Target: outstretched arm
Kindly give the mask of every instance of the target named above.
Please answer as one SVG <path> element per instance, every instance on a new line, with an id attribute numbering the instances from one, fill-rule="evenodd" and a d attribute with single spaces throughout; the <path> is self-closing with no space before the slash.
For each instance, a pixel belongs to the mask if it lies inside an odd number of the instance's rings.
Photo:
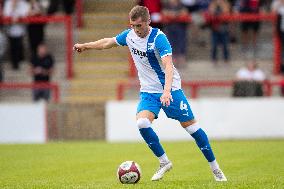
<path id="1" fill-rule="evenodd" d="M 105 38 L 92 42 L 80 44 L 78 43 L 74 45 L 73 49 L 78 52 L 80 53 L 86 50 L 93 49 L 98 50 L 107 49 L 118 46 L 116 42 L 115 38 Z"/>

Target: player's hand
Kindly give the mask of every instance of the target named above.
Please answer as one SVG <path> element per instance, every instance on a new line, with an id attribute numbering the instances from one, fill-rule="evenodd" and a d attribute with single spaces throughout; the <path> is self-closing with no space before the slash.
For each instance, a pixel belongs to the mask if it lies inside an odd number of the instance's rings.
<path id="1" fill-rule="evenodd" d="M 160 98 L 160 102 L 161 100 L 162 105 L 167 107 L 171 105 L 169 104 L 174 101 L 173 100 L 171 93 L 172 92 L 166 91 L 165 90 Z"/>
<path id="2" fill-rule="evenodd" d="M 84 44 L 77 44 L 79 43 L 75 44 L 73 47 L 73 50 L 79 53 L 83 52 L 85 49 L 83 45 Z"/>

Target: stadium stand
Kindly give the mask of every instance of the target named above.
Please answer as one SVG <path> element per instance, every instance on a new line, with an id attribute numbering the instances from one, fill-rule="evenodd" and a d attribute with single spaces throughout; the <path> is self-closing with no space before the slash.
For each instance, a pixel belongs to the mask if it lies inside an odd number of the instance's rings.
<path id="1" fill-rule="evenodd" d="M 128 65 L 127 48 L 116 48 L 106 51 L 101 51 L 97 52 L 91 51 L 84 53 L 80 55 L 76 55 L 74 68 L 75 75 L 74 79 L 70 81 L 70 87 L 68 95 L 65 99 L 68 102 L 102 102 L 115 99 L 116 91 L 116 86 L 119 81 L 127 80 Z M 133 5 L 133 3 L 129 3 L 129 1 L 121 1 L 118 3 L 109 0 L 107 1 L 100 0 L 98 1 L 85 1 L 84 6 L 84 27 L 78 31 L 77 41 L 82 42 L 93 41 L 105 37 L 112 37 L 124 30 L 128 23 L 128 16 L 127 14 Z"/>
<path id="2" fill-rule="evenodd" d="M 64 96 L 66 96 L 66 91 L 69 85 L 66 79 L 66 75 L 65 70 L 66 66 L 65 62 L 66 58 L 65 53 L 66 49 L 65 44 L 65 32 L 64 25 L 60 23 L 50 23 L 46 25 L 46 43 L 50 49 L 51 53 L 55 56 L 55 72 L 52 81 L 58 83 L 60 90 L 60 99 L 63 99 Z M 30 54 L 26 38 L 25 41 L 25 61 L 21 64 L 21 70 L 13 71 L 8 63 L 8 58 L 6 55 L 3 60 L 4 80 L 5 83 L 32 83 L 32 78 L 29 72 L 30 68 L 29 55 Z M 0 91 L 0 100 L 3 102 L 27 102 L 32 101 L 32 96 L 31 92 L 32 90 L 28 88 L 24 89 L 21 88 L 8 90 L 9 89 L 4 89 Z M 63 32 L 57 32 L 61 30 Z"/>
<path id="3" fill-rule="evenodd" d="M 106 51 L 93 52 L 91 51 L 78 55 L 74 56 L 74 78 L 68 81 L 65 77 L 66 62 L 65 52 L 66 48 L 64 40 L 65 39 L 64 26 L 61 24 L 48 24 L 46 28 L 46 33 L 47 43 L 56 59 L 56 67 L 53 81 L 59 82 L 61 98 L 63 102 L 103 102 L 116 99 L 116 89 L 117 83 L 128 80 L 128 52 L 127 48 L 117 48 Z M 83 7 L 84 15 L 83 17 L 84 27 L 77 29 L 73 25 L 75 42 L 83 42 L 92 41 L 104 37 L 112 37 L 127 27 L 128 21 L 127 14 L 130 9 L 134 5 L 133 1 L 124 0 L 119 2 L 113 0 L 84 1 Z M 221 63 L 215 67 L 210 61 L 210 31 L 207 29 L 200 32 L 201 38 L 207 42 L 203 48 L 193 43 L 193 37 L 189 31 L 189 44 L 187 57 L 188 63 L 180 72 L 184 81 L 201 80 L 230 80 L 234 79 L 235 72 L 243 65 L 249 57 L 244 57 L 241 53 L 240 43 L 232 44 L 230 48 L 232 56 L 229 66 Z M 269 22 L 264 22 L 261 28 L 258 44 L 258 63 L 268 76 L 272 76 L 273 62 L 273 44 L 272 40 L 273 34 L 273 24 Z M 21 70 L 15 74 L 5 63 L 5 81 L 12 82 L 22 81 L 23 82 L 31 82 L 31 77 L 27 76 L 28 70 L 28 64 L 24 64 Z M 2 101 L 20 99 L 29 100 L 31 96 L 29 90 L 21 91 L 6 91 L 0 93 Z M 202 90 L 201 89 L 200 96 L 227 96 L 231 94 L 231 88 L 211 88 Z M 137 89 L 126 96 L 126 99 L 137 99 Z"/>

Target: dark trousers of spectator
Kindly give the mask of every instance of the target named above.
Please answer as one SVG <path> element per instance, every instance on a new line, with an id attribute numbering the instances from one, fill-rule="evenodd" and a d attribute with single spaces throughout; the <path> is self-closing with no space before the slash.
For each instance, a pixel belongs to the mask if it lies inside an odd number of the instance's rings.
<path id="1" fill-rule="evenodd" d="M 229 52 L 228 48 L 229 40 L 229 35 L 228 31 L 218 32 L 220 31 L 212 31 L 211 35 L 212 39 L 211 44 L 212 42 L 211 57 L 213 61 L 217 61 L 218 46 L 221 45 L 222 45 L 223 51 L 223 56 L 225 61 L 228 61 L 229 59 Z"/>
<path id="2" fill-rule="evenodd" d="M 4 80 L 4 75 L 3 64 L 2 66 L 3 63 L 1 57 L 0 60 L 0 82 L 3 82 Z"/>
<path id="3" fill-rule="evenodd" d="M 27 26 L 28 34 L 28 38 L 31 51 L 31 55 L 32 57 L 36 55 L 37 53 L 37 48 L 39 45 L 40 44 L 44 42 L 44 29 L 45 25 L 43 24 L 31 24 Z"/>
<path id="4" fill-rule="evenodd" d="M 12 64 L 12 68 L 15 70 L 19 69 L 19 65 L 20 61 L 22 61 L 24 57 L 23 50 L 23 37 L 9 37 L 10 49 L 10 56 Z"/>
<path id="5" fill-rule="evenodd" d="M 48 89 L 34 89 L 33 92 L 33 101 L 37 101 L 42 100 L 49 101 L 50 97 L 50 90 Z"/>
<path id="6" fill-rule="evenodd" d="M 50 0 L 50 5 L 48 9 L 48 14 L 52 14 L 56 12 L 57 12 L 58 8 L 58 7 L 60 4 L 61 1 L 63 4 L 64 12 L 67 14 L 72 14 L 74 10 L 75 0 Z"/>

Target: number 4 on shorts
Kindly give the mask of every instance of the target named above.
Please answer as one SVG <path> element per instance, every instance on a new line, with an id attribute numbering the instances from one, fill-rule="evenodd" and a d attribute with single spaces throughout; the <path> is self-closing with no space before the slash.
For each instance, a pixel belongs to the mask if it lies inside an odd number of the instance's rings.
<path id="1" fill-rule="evenodd" d="M 181 110 L 185 110 L 188 111 L 187 103 L 186 105 L 182 100 L 180 103 L 180 108 Z"/>

